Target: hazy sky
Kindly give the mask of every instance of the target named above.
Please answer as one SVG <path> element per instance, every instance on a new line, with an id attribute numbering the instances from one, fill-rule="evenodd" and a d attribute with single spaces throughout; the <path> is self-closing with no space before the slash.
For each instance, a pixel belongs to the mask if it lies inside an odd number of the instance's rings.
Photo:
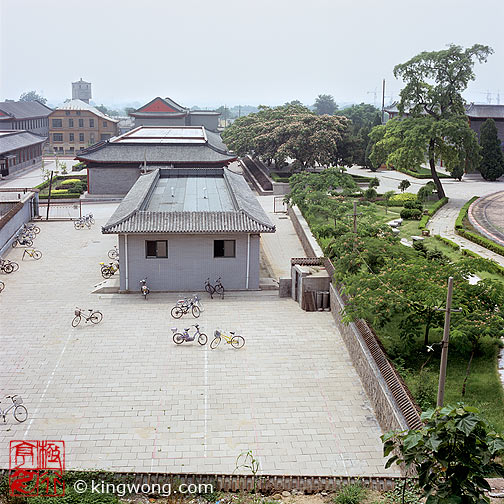
<path id="1" fill-rule="evenodd" d="M 494 0 L 311 0 L 0 0 L 0 99 L 17 99 L 22 92 L 35 89 L 56 105 L 71 96 L 71 82 L 82 78 L 92 83 L 93 101 L 110 105 L 136 101 L 144 103 L 156 96 L 168 96 L 185 106 L 209 106 L 244 104 L 280 104 L 295 99 L 311 105 L 318 94 L 329 93 L 339 102 L 373 102 L 375 89 L 380 104 L 382 78 L 387 79 L 386 102 L 397 96 L 402 84 L 393 78 L 393 67 L 424 50 L 441 50 L 450 42 L 466 47 L 476 43 L 490 45 L 495 51 L 486 64 L 476 64 L 476 81 L 471 84 L 464 97 L 471 101 L 487 102 L 487 92 L 495 104 L 500 91 L 500 103 L 504 105 L 504 0 Z"/>

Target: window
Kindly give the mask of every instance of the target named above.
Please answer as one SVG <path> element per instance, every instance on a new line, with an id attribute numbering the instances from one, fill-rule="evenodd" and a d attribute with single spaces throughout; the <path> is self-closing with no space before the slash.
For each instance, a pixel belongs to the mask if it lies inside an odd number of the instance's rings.
<path id="1" fill-rule="evenodd" d="M 53 136 L 53 141 L 56 142 L 62 142 L 63 140 L 63 134 L 61 133 L 54 133 Z"/>
<path id="2" fill-rule="evenodd" d="M 79 140 L 80 142 L 84 142 L 84 133 L 80 133 L 79 136 Z"/>
<path id="3" fill-rule="evenodd" d="M 79 109 L 77 112 L 76 110 L 76 115 L 80 116 L 81 115 L 81 111 Z"/>
<path id="4" fill-rule="evenodd" d="M 73 146 L 69 148 L 70 153 L 71 152 L 74 152 L 74 147 Z"/>
<path id="5" fill-rule="evenodd" d="M 165 239 L 164 241 L 146 241 L 146 258 L 168 258 L 168 243 Z"/>
<path id="6" fill-rule="evenodd" d="M 235 257 L 235 246 L 236 240 L 214 240 L 214 257 Z"/>
<path id="7" fill-rule="evenodd" d="M 69 119 L 69 127 L 72 128 L 74 127 L 74 121 L 73 119 Z"/>
<path id="8" fill-rule="evenodd" d="M 84 127 L 84 119 L 79 119 L 79 126 L 80 128 Z"/>
<path id="9" fill-rule="evenodd" d="M 65 110 L 65 115 L 69 116 L 70 115 L 70 111 L 68 109 L 66 112 Z"/>
<path id="10" fill-rule="evenodd" d="M 70 142 L 74 142 L 74 133 L 69 133 L 69 140 Z"/>
<path id="11" fill-rule="evenodd" d="M 94 119 L 89 119 L 89 126 L 90 128 L 94 128 Z"/>
<path id="12" fill-rule="evenodd" d="M 52 127 L 62 127 L 62 119 L 52 119 Z"/>
<path id="13" fill-rule="evenodd" d="M 108 125 L 107 121 L 103 121 L 103 128 L 107 128 Z"/>
<path id="14" fill-rule="evenodd" d="M 110 139 L 110 135 L 108 134 L 101 134 L 100 136 L 100 140 L 103 141 L 108 139 L 109 137 Z"/>

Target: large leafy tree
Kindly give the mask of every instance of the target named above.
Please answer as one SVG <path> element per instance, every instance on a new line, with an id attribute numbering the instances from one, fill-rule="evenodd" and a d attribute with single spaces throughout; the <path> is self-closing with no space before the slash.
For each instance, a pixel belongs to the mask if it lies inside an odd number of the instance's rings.
<path id="1" fill-rule="evenodd" d="M 326 94 L 319 94 L 316 99 L 313 108 L 317 115 L 322 115 L 326 114 L 331 115 L 335 114 L 338 108 L 336 103 L 332 95 Z"/>
<path id="2" fill-rule="evenodd" d="M 391 431 L 382 436 L 385 457 L 391 455 L 386 464 L 386 468 L 393 464 L 404 464 L 406 469 L 415 469 L 418 476 L 418 483 L 423 492 L 426 504 L 484 504 L 490 502 L 484 492 L 491 489 L 485 478 L 492 476 L 504 476 L 504 469 L 500 461 L 504 452 L 504 440 L 500 434 L 496 433 L 475 408 L 460 404 L 456 406 L 447 406 L 443 408 L 431 409 L 423 413 L 421 417 L 425 424 L 421 429 L 401 432 Z"/>
<path id="3" fill-rule="evenodd" d="M 19 101 L 38 101 L 42 103 L 42 104 L 46 104 L 47 100 L 47 99 L 40 95 L 35 91 L 31 91 L 22 93 L 19 99 Z"/>
<path id="4" fill-rule="evenodd" d="M 263 159 L 267 162 L 274 160 L 277 164 L 283 164 L 289 159 L 294 160 L 295 166 L 302 169 L 317 165 L 327 166 L 336 164 L 351 165 L 353 160 L 354 152 L 354 142 L 349 131 L 349 120 L 344 117 L 323 115 L 318 116 L 303 106 L 296 104 L 288 104 L 283 106 L 272 108 L 261 106 L 259 112 L 238 119 L 228 128 L 222 134 L 223 139 L 229 148 L 241 156 L 250 153 Z"/>
<path id="5" fill-rule="evenodd" d="M 435 168 L 437 161 L 442 158 L 448 171 L 457 170 L 461 166 L 477 165 L 479 158 L 479 149 L 475 133 L 470 128 L 465 114 L 464 101 L 461 94 L 475 77 L 473 69 L 475 61 L 484 62 L 493 51 L 490 47 L 477 44 L 464 50 L 461 46 L 451 45 L 443 51 L 423 52 L 404 63 L 394 67 L 394 76 L 404 81 L 405 86 L 400 93 L 400 102 L 398 106 L 401 117 L 391 119 L 386 125 L 375 127 L 371 133 L 371 139 L 376 143 L 370 158 L 375 163 L 385 162 L 394 165 L 397 169 L 414 167 L 423 163 L 427 157 L 439 198 L 445 197 L 445 193 Z"/>
<path id="6" fill-rule="evenodd" d="M 497 129 L 494 120 L 489 118 L 482 125 L 480 133 L 481 159 L 478 169 L 485 180 L 494 181 L 504 174 L 504 157 L 498 136 Z"/>

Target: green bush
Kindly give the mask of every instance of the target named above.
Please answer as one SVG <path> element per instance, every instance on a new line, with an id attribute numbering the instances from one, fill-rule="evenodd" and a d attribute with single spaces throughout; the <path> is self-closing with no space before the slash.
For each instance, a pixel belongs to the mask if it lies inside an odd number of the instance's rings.
<path id="1" fill-rule="evenodd" d="M 422 210 L 423 208 L 423 206 L 421 202 L 417 200 L 415 201 L 406 201 L 404 204 L 404 208 L 409 209 L 415 209 Z"/>
<path id="2" fill-rule="evenodd" d="M 475 252 L 471 250 L 467 249 L 462 249 L 462 255 L 464 255 L 477 259 L 482 259 L 489 262 L 489 266 L 488 270 L 493 273 L 495 273 L 501 276 L 504 276 L 504 267 L 492 260 L 484 258 Z"/>
<path id="3" fill-rule="evenodd" d="M 389 203 L 391 206 L 397 203 L 403 205 L 408 201 L 416 201 L 416 194 L 411 193 L 407 192 L 403 192 L 405 193 L 396 194 L 391 197 L 389 201 Z"/>
<path id="4" fill-rule="evenodd" d="M 418 225 L 418 229 L 421 230 L 425 229 L 427 225 L 430 218 L 430 215 L 427 214 L 422 216 Z"/>
<path id="5" fill-rule="evenodd" d="M 439 241 L 449 246 L 453 249 L 455 250 L 459 250 L 460 248 L 460 246 L 456 243 L 451 240 L 448 239 L 439 235 L 435 235 L 434 238 Z"/>
<path id="6" fill-rule="evenodd" d="M 467 202 L 464 205 L 461 209 L 455 223 L 455 228 L 456 230 L 461 229 L 463 229 L 464 225 L 463 224 L 463 220 L 466 218 L 468 210 L 470 206 L 474 201 L 478 199 L 478 196 L 474 196 Z"/>
<path id="7" fill-rule="evenodd" d="M 334 504 L 361 504 L 368 493 L 366 488 L 360 483 L 357 483 L 344 486 L 333 499 Z"/>
<path id="8" fill-rule="evenodd" d="M 409 220 L 420 220 L 422 215 L 422 211 L 417 209 L 409 209 L 405 208 L 400 212 L 400 216 L 402 219 Z"/>
<path id="9" fill-rule="evenodd" d="M 80 198 L 81 194 L 79 193 L 69 193 L 71 192 L 61 194 L 61 193 L 54 194 L 54 190 L 51 195 L 51 200 L 56 199 L 73 199 Z M 40 200 L 41 199 L 48 199 L 48 195 L 46 194 L 44 195 L 39 195 Z"/>
<path id="10" fill-rule="evenodd" d="M 377 196 L 377 192 L 372 186 L 364 191 L 364 197 L 368 200 L 374 200 Z"/>
<path id="11" fill-rule="evenodd" d="M 457 233 L 461 236 L 494 252 L 500 255 L 504 256 L 504 247 L 490 240 L 485 237 L 464 229 L 456 229 Z"/>

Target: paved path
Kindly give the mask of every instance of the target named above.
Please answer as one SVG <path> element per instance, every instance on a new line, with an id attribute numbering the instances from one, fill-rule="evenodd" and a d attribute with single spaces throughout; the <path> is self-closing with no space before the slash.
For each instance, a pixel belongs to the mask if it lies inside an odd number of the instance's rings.
<path id="1" fill-rule="evenodd" d="M 276 279 L 291 276 L 291 270 L 290 259 L 294 257 L 305 257 L 306 255 L 289 217 L 283 213 L 274 214 L 274 196 L 258 196 L 258 200 L 277 229 L 276 233 L 266 233 L 261 235 L 261 246 L 271 268 L 273 276 Z"/>
<path id="2" fill-rule="evenodd" d="M 275 474 L 346 475 L 398 474 L 396 468 L 385 472 L 379 426 L 330 313 L 304 313 L 292 299 L 280 299 L 276 292 L 242 293 L 211 301 L 203 295 L 205 310 L 197 322 L 210 336 L 217 327 L 240 332 L 246 339 L 245 347 L 237 351 L 223 344 L 216 350 L 190 343 L 177 346 L 172 342 L 170 327 L 184 328 L 197 321 L 190 316 L 176 321 L 168 313 L 178 296 L 171 294 L 152 294 L 146 303 L 140 295 L 90 294 L 94 285 L 101 281 L 98 264 L 115 242 L 115 237 L 100 234 L 100 228 L 117 205 L 88 205 L 98 221 L 92 230 L 75 231 L 70 222 L 43 222 L 35 245 L 45 254 L 40 261 L 22 260 L 19 272 L 1 276 L 7 286 L 0 296 L 1 394 L 18 393 L 23 397 L 30 416 L 25 424 L 17 424 L 10 415 L 6 424 L 0 423 L 0 446 L 5 447 L 11 439 L 65 439 L 68 468 L 100 468 L 121 471 L 154 471 L 232 473 L 237 455 L 249 449 L 259 458 L 262 472 Z M 100 309 L 105 317 L 100 325 L 82 324 L 74 330 L 70 325 L 75 307 Z M 0 451 L 0 467 L 8 467 L 7 449 Z M 11 248 L 8 258 L 20 260 L 21 250 Z"/>

